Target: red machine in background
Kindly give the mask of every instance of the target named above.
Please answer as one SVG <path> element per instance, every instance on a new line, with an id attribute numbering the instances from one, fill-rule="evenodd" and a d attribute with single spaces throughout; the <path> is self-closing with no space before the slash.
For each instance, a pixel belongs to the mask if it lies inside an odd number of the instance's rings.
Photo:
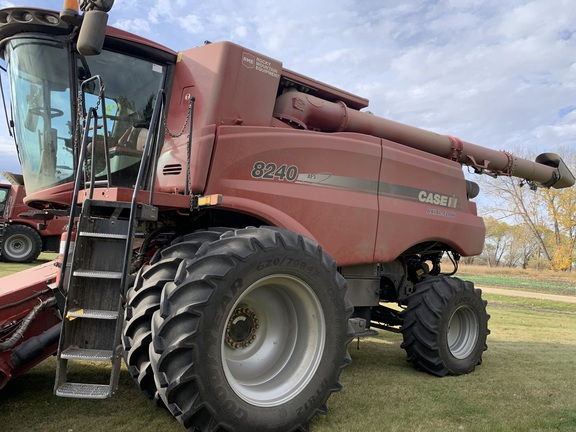
<path id="1" fill-rule="evenodd" d="M 56 306 L 55 295 L 48 285 L 55 282 L 57 268 L 50 262 L 39 266 L 1 278 L 0 297 L 0 390 L 4 387 L 8 381 L 20 375 L 56 352 L 61 328 L 61 318 Z"/>
<path id="2" fill-rule="evenodd" d="M 122 358 L 144 395 L 160 400 L 186 428 L 204 431 L 304 430 L 316 412 L 325 412 L 328 395 L 340 389 L 339 374 L 349 362 L 347 346 L 351 339 L 375 334 L 374 328 L 402 332 L 408 359 L 415 367 L 438 376 L 467 374 L 480 364 L 489 332 L 485 301 L 472 283 L 455 278 L 460 257 L 481 253 L 486 232 L 473 200 L 480 191 L 477 184 L 464 178 L 462 165 L 471 166 L 476 173 L 521 177 L 533 187 L 571 187 L 574 177 L 558 155 L 544 152 L 534 162 L 361 112 L 369 101 L 284 68 L 281 62 L 229 42 L 209 44 L 178 53 L 132 34 L 105 26 L 112 1 L 80 1 L 82 16 L 71 1 L 61 14 L 26 7 L 0 10 L 0 49 L 9 73 L 16 139 L 30 206 L 59 216 L 66 212 L 78 223 L 69 224 L 62 250 L 58 283 L 47 269 L 0 281 L 11 289 L 0 295 L 0 343 L 5 343 L 0 365 L 5 381 L 53 351 L 55 334 L 60 332 L 55 393 L 63 397 L 107 398 L 116 391 Z M 72 373 L 68 364 L 89 360 L 109 363 L 111 372 L 104 382 L 81 383 Z M 447 271 L 441 268 L 442 257 L 449 256 L 454 266 Z M 32 310 L 30 291 L 40 299 L 39 311 Z"/>
<path id="3" fill-rule="evenodd" d="M 34 261 L 42 251 L 58 252 L 59 248 L 61 235 L 68 222 L 68 217 L 52 214 L 46 211 L 35 209 L 28 206 L 23 202 L 26 192 L 23 182 L 22 176 L 10 173 L 2 173 L 12 184 L 0 184 L 0 260 L 6 262 L 21 262 L 26 263 Z"/>

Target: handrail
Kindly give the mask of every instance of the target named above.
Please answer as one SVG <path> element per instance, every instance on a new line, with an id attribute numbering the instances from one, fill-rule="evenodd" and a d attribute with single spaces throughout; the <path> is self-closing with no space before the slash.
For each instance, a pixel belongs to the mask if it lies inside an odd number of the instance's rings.
<path id="1" fill-rule="evenodd" d="M 99 128 L 98 119 L 102 119 L 103 136 L 103 144 L 106 172 L 106 183 L 109 187 L 111 178 L 110 159 L 108 140 L 108 136 L 106 112 L 105 86 L 102 79 L 98 74 L 81 83 L 82 116 L 84 119 L 87 116 L 85 103 L 86 86 L 92 82 L 97 81 L 99 90 L 98 95 L 98 101 L 94 110 L 96 115 L 94 117 L 95 121 L 93 125 L 91 156 L 90 184 L 89 199 L 92 199 L 95 182 L 95 173 L 96 141 L 97 134 Z M 90 129 L 90 124 L 86 122 L 85 126 L 85 131 Z M 101 109 L 101 116 L 98 118 L 98 109 L 99 105 Z M 80 160 L 78 166 L 81 167 Z"/>
<path id="2" fill-rule="evenodd" d="M 108 184 L 111 177 L 109 159 L 105 106 L 101 101 L 105 101 L 104 85 L 101 77 L 97 75 L 86 80 L 81 83 L 81 103 L 82 115 L 78 117 L 78 131 L 83 130 L 82 140 L 80 144 L 80 151 L 77 163 L 77 170 L 75 179 L 72 199 L 70 209 L 69 222 L 67 228 L 67 240 L 65 241 L 62 259 L 61 263 L 60 276 L 57 287 L 58 291 L 63 292 L 63 286 L 66 276 L 66 268 L 72 235 L 75 221 L 77 204 L 80 189 L 80 185 L 83 176 L 86 185 L 86 156 L 89 138 L 90 125 L 93 125 L 92 144 L 91 155 L 92 161 L 90 169 L 90 182 L 89 199 L 93 198 L 95 167 L 95 155 L 96 141 L 98 126 L 98 113 L 96 108 L 92 107 L 86 111 L 85 100 L 85 88 L 90 82 L 97 81 L 99 86 L 99 101 L 102 108 L 102 114 L 104 134 L 104 149 L 106 161 L 107 179 Z"/>
<path id="3" fill-rule="evenodd" d="M 77 170 L 71 204 L 69 220 L 67 228 L 67 240 L 65 241 L 60 272 L 61 272 L 58 284 L 58 291 L 63 292 L 63 285 L 66 274 L 66 268 L 74 224 L 76 209 L 76 205 L 78 197 L 84 169 L 82 169 L 84 162 L 88 139 L 89 127 L 85 127 L 83 137 L 80 148 L 80 152 L 77 166 Z M 90 108 L 86 117 L 86 126 L 89 126 L 92 120 L 97 114 L 95 108 Z"/>
<path id="4" fill-rule="evenodd" d="M 191 161 L 192 139 L 194 118 L 195 98 L 193 95 L 190 100 L 188 117 L 190 122 L 189 127 L 189 133 L 187 141 L 186 177 L 185 184 L 184 194 L 189 196 L 190 192 L 190 169 Z"/>
<path id="5" fill-rule="evenodd" d="M 78 167 L 75 180 L 70 215 L 70 222 L 67 229 L 67 240 L 64 246 L 61 268 L 61 276 L 58 282 L 58 290 L 62 292 L 73 229 L 77 203 L 83 175 L 86 184 L 87 169 L 86 164 L 90 128 L 92 128 L 92 139 L 90 176 L 90 185 L 88 199 L 92 199 L 95 183 L 95 152 L 99 118 L 103 119 L 104 143 L 104 153 L 106 161 L 106 170 L 107 182 L 109 186 L 111 177 L 105 106 L 104 87 L 100 76 L 95 76 L 81 83 L 82 107 L 82 116 L 78 120 L 79 131 L 83 129 L 83 134 L 77 166 Z M 132 253 L 132 234 L 134 230 L 138 194 L 147 176 L 149 191 L 149 206 L 153 204 L 154 187 L 156 172 L 156 166 L 154 162 L 158 157 L 163 137 L 161 130 L 164 109 L 166 104 L 164 91 L 162 89 L 158 91 L 149 128 L 153 132 L 148 134 L 142 154 L 141 164 L 138 172 L 130 205 L 130 216 L 128 226 L 128 237 L 124 253 L 121 283 L 123 294 L 125 293 L 130 260 Z M 86 85 L 93 81 L 98 81 L 100 91 L 97 107 L 90 108 L 86 111 L 84 94 Z M 102 116 L 98 116 L 98 104 L 102 107 Z"/>
<path id="6" fill-rule="evenodd" d="M 161 88 L 157 94 L 151 119 L 149 128 L 152 133 L 148 134 L 145 145 L 143 150 L 141 163 L 134 188 L 130 209 L 130 216 L 128 228 L 128 239 L 126 243 L 122 272 L 121 285 L 124 294 L 127 289 L 126 283 L 129 270 L 130 257 L 132 256 L 132 234 L 134 230 L 135 218 L 134 216 L 136 211 L 138 194 L 147 172 L 149 173 L 149 205 L 152 205 L 153 201 L 156 166 L 155 160 L 157 160 L 161 142 L 163 135 L 159 127 L 163 118 L 163 112 L 165 105 L 165 93 Z"/>

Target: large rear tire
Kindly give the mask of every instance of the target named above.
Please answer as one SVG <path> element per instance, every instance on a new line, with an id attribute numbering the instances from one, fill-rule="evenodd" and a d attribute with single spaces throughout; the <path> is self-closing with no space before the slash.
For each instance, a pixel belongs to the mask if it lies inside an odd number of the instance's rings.
<path id="1" fill-rule="evenodd" d="M 34 261 L 38 257 L 42 250 L 42 240 L 37 231 L 30 227 L 25 225 L 7 225 L 4 230 L 0 257 L 2 261 L 8 262 L 27 263 Z"/>
<path id="2" fill-rule="evenodd" d="M 180 267 L 175 283 L 166 285 L 163 291 L 161 309 L 154 314 L 152 326 L 153 341 L 151 361 L 162 399 L 174 415 L 185 427 L 205 431 L 307 430 L 309 420 L 318 412 L 325 412 L 327 399 L 331 393 L 340 389 L 339 378 L 342 369 L 351 361 L 346 347 L 353 336 L 348 320 L 353 308 L 345 295 L 345 281 L 337 271 L 334 261 L 315 243 L 289 231 L 258 228 L 249 228 L 227 233 L 220 239 L 202 247 L 193 259 L 185 259 Z"/>
<path id="3" fill-rule="evenodd" d="M 152 340 L 151 327 L 151 321 L 154 312 L 159 309 L 161 293 L 165 285 L 174 281 L 179 266 L 185 256 L 193 256 L 203 243 L 217 240 L 226 229 L 214 228 L 214 229 L 198 231 L 178 238 L 168 247 L 158 252 L 152 259 L 149 265 L 145 265 L 137 274 L 134 285 L 127 292 L 124 324 L 123 329 L 122 342 L 124 350 L 124 360 L 131 374 L 141 390 L 148 398 L 153 399 L 160 405 L 162 404 L 150 365 L 149 346 Z"/>
<path id="4" fill-rule="evenodd" d="M 482 361 L 482 354 L 487 349 L 486 340 L 489 332 L 487 324 L 490 317 L 485 310 L 487 302 L 481 299 L 481 290 L 475 289 L 473 283 L 455 278 L 442 276 L 429 278 L 416 285 L 414 294 L 409 297 L 406 310 L 402 312 L 403 320 L 402 332 L 404 340 L 401 346 L 407 351 L 407 361 L 412 362 L 417 369 L 425 371 L 437 376 L 460 375 L 472 372 Z"/>

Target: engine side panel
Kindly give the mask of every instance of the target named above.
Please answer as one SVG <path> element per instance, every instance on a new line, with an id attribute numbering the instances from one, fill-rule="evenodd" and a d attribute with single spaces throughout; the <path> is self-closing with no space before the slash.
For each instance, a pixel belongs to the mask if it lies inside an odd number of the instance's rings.
<path id="1" fill-rule="evenodd" d="M 389 262 L 407 249 L 420 243 L 438 241 L 447 245 L 463 256 L 477 255 L 482 252 L 485 234 L 485 227 L 482 219 L 476 215 L 475 203 L 468 201 L 466 193 L 466 181 L 460 164 L 447 159 L 432 155 L 389 141 L 383 140 L 383 152 L 379 196 L 380 218 L 375 255 L 375 261 Z"/>
<path id="2" fill-rule="evenodd" d="M 220 127 L 218 133 L 206 194 L 219 193 L 223 195 L 223 207 L 248 212 L 274 224 L 280 221 L 280 225 L 312 237 L 332 256 L 342 265 L 357 262 L 369 262 L 373 259 L 378 213 L 377 189 L 380 166 L 381 145 L 379 139 L 355 134 L 324 134 L 316 132 L 254 127 Z"/>
<path id="3" fill-rule="evenodd" d="M 314 238 L 341 265 L 391 261 L 411 247 L 423 242 L 436 241 L 444 243 L 463 255 L 481 253 L 485 231 L 482 219 L 476 216 L 475 204 L 467 200 L 464 176 L 460 164 L 394 143 L 363 135 L 350 133 L 323 134 L 318 132 L 256 127 L 223 127 L 218 130 L 206 194 L 217 193 L 224 195 L 223 207 L 257 216 L 271 224 L 285 227 Z"/>

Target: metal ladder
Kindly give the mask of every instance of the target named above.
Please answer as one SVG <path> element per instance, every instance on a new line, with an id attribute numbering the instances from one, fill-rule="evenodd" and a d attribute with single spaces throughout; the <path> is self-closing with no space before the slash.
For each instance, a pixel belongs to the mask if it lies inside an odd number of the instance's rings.
<path id="1" fill-rule="evenodd" d="M 155 165 L 149 166 L 153 144 L 150 135 L 146 143 L 131 202 L 122 202 L 94 200 L 93 195 L 95 184 L 94 166 L 95 154 L 93 150 L 89 170 L 80 168 L 85 166 L 88 140 L 88 130 L 93 127 L 92 149 L 95 148 L 95 140 L 101 119 L 106 137 L 106 113 L 101 103 L 101 117 L 93 107 L 85 115 L 86 121 L 72 200 L 72 204 L 78 202 L 80 184 L 84 178 L 84 190 L 89 189 L 88 197 L 83 200 L 76 235 L 76 240 L 69 271 L 67 265 L 74 223 L 69 224 L 63 255 L 62 268 L 64 275 L 57 288 L 66 296 L 57 360 L 55 391 L 56 396 L 77 398 L 100 399 L 111 397 L 117 389 L 119 379 L 123 350 L 121 339 L 124 299 L 132 256 L 132 242 L 137 221 L 156 221 L 158 216 L 158 209 L 153 206 L 153 187 L 149 186 L 149 204 L 138 203 L 137 197 L 146 171 L 151 171 L 150 178 L 155 177 Z M 81 374 L 75 367 L 84 362 L 100 362 L 106 365 L 96 379 L 80 383 Z M 160 123 L 164 101 L 163 91 L 159 91 L 152 118 L 151 129 Z M 109 188 L 110 182 L 109 155 L 105 139 L 106 178 L 104 186 Z M 96 76 L 84 82 L 82 88 L 90 81 L 99 81 L 101 98 L 105 100 L 103 87 L 100 77 Z M 72 205 L 70 220 L 73 221 L 76 215 L 76 206 Z M 89 172 L 88 180 L 83 176 Z"/>
<path id="2" fill-rule="evenodd" d="M 117 390 L 122 354 L 120 339 L 123 317 L 123 296 L 122 275 L 124 250 L 131 236 L 129 232 L 130 203 L 124 203 L 88 200 L 84 203 L 77 232 L 75 255 L 69 274 L 68 290 L 59 349 L 55 391 L 57 396 L 101 399 L 109 397 Z M 68 376 L 69 362 L 84 362 L 82 361 L 104 362 L 110 364 L 108 382 L 88 383 L 70 382 Z"/>
<path id="3" fill-rule="evenodd" d="M 86 200 L 83 205 L 78 227 L 73 261 L 69 271 L 67 297 L 58 352 L 55 393 L 59 396 L 66 397 L 100 399 L 111 397 L 117 389 L 122 358 L 121 334 L 123 321 L 123 305 L 125 278 L 128 273 L 125 269 L 131 259 L 125 255 L 126 250 L 131 250 L 134 227 L 132 218 L 142 220 L 156 220 L 156 208 L 139 203 L 133 212 L 131 202 L 118 202 Z M 87 361 L 109 363 L 106 374 L 107 382 L 81 383 L 69 380 L 69 362 L 78 363 Z"/>

